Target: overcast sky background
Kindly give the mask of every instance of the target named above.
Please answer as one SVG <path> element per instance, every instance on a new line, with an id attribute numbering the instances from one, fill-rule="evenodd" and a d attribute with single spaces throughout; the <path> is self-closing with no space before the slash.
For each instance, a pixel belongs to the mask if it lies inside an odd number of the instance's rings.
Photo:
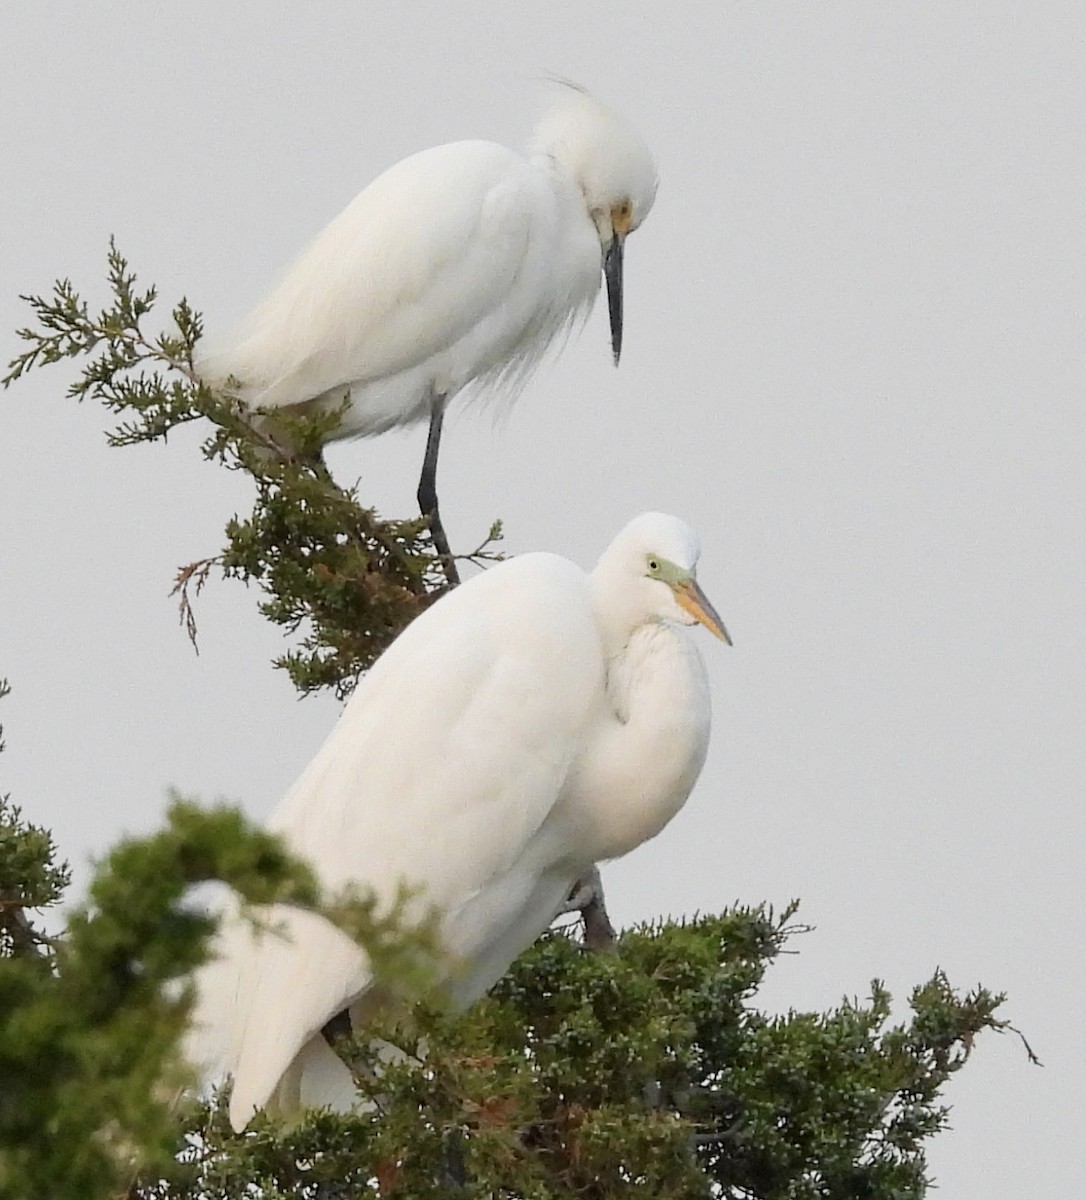
<path id="1" fill-rule="evenodd" d="M 454 410 L 443 444 L 442 511 L 455 548 L 475 545 L 495 515 L 506 520 L 508 550 L 552 549 L 587 566 L 630 515 L 656 507 L 684 516 L 703 539 L 701 581 L 735 636 L 732 651 L 702 636 L 716 707 L 710 761 L 689 805 L 659 839 L 605 872 L 611 910 L 621 922 L 798 895 L 815 930 L 771 975 L 763 1000 L 772 1007 L 825 1007 L 883 977 L 899 998 L 941 965 L 954 983 L 1008 990 L 1007 1012 L 1047 1065 L 1031 1068 L 1014 1037 L 985 1036 L 949 1092 L 954 1123 L 930 1154 L 944 1197 L 1079 1194 L 1086 1169 L 1083 868 L 1086 352 L 1086 9 L 1080 4 L 618 4 L 542 4 L 114 4 L 1 7 L 0 352 L 10 360 L 27 313 L 16 298 L 67 274 L 99 303 L 109 233 L 169 304 L 185 293 L 216 330 L 240 318 L 306 242 L 385 166 L 428 144 L 477 136 L 523 145 L 551 71 L 586 83 L 638 125 L 658 156 L 662 186 L 651 219 L 628 243 L 626 341 L 621 369 L 611 368 L 604 305 L 556 365 L 542 369 L 506 421 Z M 16 688 L 0 712 L 8 742 L 0 783 L 80 867 L 124 833 L 159 823 L 168 785 L 266 814 L 321 742 L 339 708 L 330 697 L 300 702 L 269 661 L 281 644 L 238 583 L 212 583 L 199 604 L 202 656 L 194 657 L 167 596 L 176 566 L 219 549 L 225 520 L 249 502 L 244 482 L 200 461 L 195 432 L 161 447 L 108 450 L 102 412 L 66 400 L 67 368 L 50 368 L 0 396 L 0 670 Z M 425 430 L 335 448 L 332 470 L 387 514 L 411 514 Z"/>

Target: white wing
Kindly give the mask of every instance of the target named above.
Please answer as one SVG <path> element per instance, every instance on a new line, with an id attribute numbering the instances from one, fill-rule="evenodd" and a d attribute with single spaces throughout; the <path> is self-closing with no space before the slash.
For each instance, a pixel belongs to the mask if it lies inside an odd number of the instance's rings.
<path id="1" fill-rule="evenodd" d="M 471 927 L 444 930 L 460 953 L 485 955 L 501 939 L 549 865 L 545 856 L 525 856 L 557 800 L 603 687 L 603 665 L 584 575 L 566 560 L 547 554 L 521 556 L 470 581 L 418 618 L 384 655 L 353 697 L 326 743 L 273 815 L 270 825 L 314 865 L 326 889 L 357 882 L 391 902 L 401 882 L 423 889 L 422 901 L 454 916 L 471 910 Z M 240 975 L 234 1102 L 242 1121 L 266 1101 L 296 1056 L 330 1017 L 363 995 L 372 982 L 364 955 L 338 931 L 311 916 L 286 913 L 292 939 L 265 937 Z"/>
<path id="2" fill-rule="evenodd" d="M 436 147 L 406 158 L 376 179 L 319 235 L 249 321 L 238 343 L 199 362 L 200 374 L 213 382 L 232 374 L 246 385 L 243 395 L 251 404 L 271 407 L 299 403 L 346 384 L 363 384 L 392 376 L 453 346 L 486 316 L 497 312 L 517 280 L 529 248 L 545 257 L 548 219 L 553 225 L 553 199 L 545 193 L 545 178 L 514 152 L 491 142 L 469 141 Z"/>

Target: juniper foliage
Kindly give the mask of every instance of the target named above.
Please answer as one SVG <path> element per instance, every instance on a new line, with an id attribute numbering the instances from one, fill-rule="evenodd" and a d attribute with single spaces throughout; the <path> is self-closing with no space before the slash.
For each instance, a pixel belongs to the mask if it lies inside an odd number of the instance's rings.
<path id="1" fill-rule="evenodd" d="M 131 1192 L 139 1175 L 165 1180 L 174 1171 L 185 1110 L 177 1100 L 193 1080 L 177 1048 L 192 1006 L 191 972 L 204 961 L 217 920 L 205 906 L 191 903 L 192 887 L 211 880 L 227 882 L 248 906 L 290 903 L 312 908 L 342 927 L 364 947 L 383 977 L 407 991 L 424 987 L 435 954 L 432 921 L 406 924 L 403 902 L 380 914 L 370 896 L 346 895 L 321 899 L 311 869 L 288 856 L 275 836 L 251 826 L 240 811 L 225 805 L 206 810 L 174 795 L 163 829 L 152 837 L 122 840 L 96 868 L 86 900 L 68 913 L 63 935 L 47 937 L 39 913 L 58 904 L 70 878 L 48 832 L 27 822 L 5 796 L 0 804 L 0 1198 L 16 1200 L 99 1200 Z"/>
<path id="2" fill-rule="evenodd" d="M 252 513 L 227 520 L 224 549 L 178 569 L 175 581 L 183 623 L 196 644 L 195 599 L 213 571 L 261 587 L 260 612 L 296 640 L 276 661 L 302 693 L 329 686 L 342 698 L 400 631 L 446 587 L 445 576 L 422 518 L 385 519 L 359 502 L 357 485 L 345 489 L 334 482 L 320 459 L 320 447 L 341 420 L 341 412 L 318 414 L 275 413 L 273 425 L 257 419 L 234 396 L 211 391 L 193 370 L 194 351 L 202 332 L 202 317 L 183 298 L 172 308 L 165 330 L 149 332 L 158 299 L 155 287 L 140 290 L 126 259 L 111 241 L 107 276 L 111 302 L 95 313 L 68 278 L 55 282 L 51 296 L 24 295 L 35 321 L 17 332 L 27 348 L 13 360 L 1 382 L 6 388 L 33 369 L 73 359 L 82 361 L 81 372 L 67 390 L 71 398 L 98 401 L 118 419 L 107 438 L 114 447 L 166 440 L 178 426 L 203 420 L 211 430 L 201 446 L 204 458 L 252 477 L 256 492 Z M 466 560 L 493 560 L 502 530 L 497 521 Z"/>
<path id="3" fill-rule="evenodd" d="M 611 954 L 590 954 L 563 932 L 550 932 L 519 960 L 485 1000 L 460 1016 L 416 1004 L 347 1049 L 369 1109 L 351 1118 L 316 1112 L 289 1129 L 260 1117 L 240 1136 L 229 1129 L 221 1094 L 194 1110 L 175 1103 L 187 1075 L 176 1049 L 192 998 L 185 979 L 205 955 L 214 923 L 186 901 L 193 883 L 223 878 L 251 902 L 316 903 L 313 877 L 232 809 L 202 810 L 176 799 L 160 834 L 122 843 L 98 866 L 87 902 L 71 912 L 64 936 L 50 940 L 33 914 L 58 902 L 68 878 L 48 832 L 27 823 L 5 797 L 0 803 L 0 1198 L 219 1200 L 377 1196 L 560 1199 L 918 1200 L 928 1191 L 925 1145 L 947 1122 L 944 1086 L 967 1062 L 979 1032 L 1013 1028 L 996 1013 L 1004 998 L 980 987 L 961 994 L 938 972 L 912 992 L 908 1020 L 892 1023 L 889 994 L 876 980 L 866 1001 L 847 1000 L 827 1013 L 765 1014 L 754 1002 L 766 969 L 800 931 L 794 908 L 735 907 L 721 914 L 627 930 Z M 194 598 L 213 571 L 261 586 L 261 612 L 296 639 L 278 661 L 302 692 L 328 686 L 343 696 L 398 632 L 442 590 L 445 578 L 421 520 L 384 520 L 327 476 L 318 449 L 340 416 L 284 416 L 274 436 L 232 397 L 209 392 L 192 371 L 201 318 L 184 300 L 175 305 L 165 332 L 147 333 L 156 290 L 140 291 L 124 257 L 110 246 L 110 304 L 95 314 L 67 279 L 47 298 L 27 297 L 36 323 L 19 332 L 28 348 L 10 364 L 5 386 L 41 365 L 84 359 L 70 395 L 97 400 L 117 417 L 112 444 L 164 441 L 179 425 L 206 419 L 205 458 L 250 475 L 256 488 L 252 514 L 228 521 L 224 549 L 180 570 L 176 582 L 183 618 L 195 642 Z M 323 911 L 363 941 L 385 979 L 422 991 L 433 952 L 432 924 L 413 931 L 356 896 Z M 371 1071 L 374 1035 L 400 1048 L 400 1058 Z M 474 555 L 493 557 L 496 525 Z"/>
<path id="4" fill-rule="evenodd" d="M 52 952 L 52 942 L 33 919 L 33 913 L 57 904 L 70 880 L 70 872 L 66 863 L 57 861 L 57 852 L 50 831 L 26 822 L 19 807 L 11 803 L 10 794 L 0 794 L 0 958 L 31 956 L 48 960 Z M 11 692 L 7 679 L 0 679 L 0 701 Z M 3 727 L 0 723 L 0 753 L 4 751 Z"/>

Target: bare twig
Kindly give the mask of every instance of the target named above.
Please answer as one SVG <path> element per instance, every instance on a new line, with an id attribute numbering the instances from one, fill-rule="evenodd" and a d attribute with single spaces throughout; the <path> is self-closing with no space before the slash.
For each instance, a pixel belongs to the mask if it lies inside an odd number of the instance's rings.
<path id="1" fill-rule="evenodd" d="M 1023 1033 L 1017 1027 L 1006 1021 L 995 1022 L 995 1026 L 1000 1032 L 1008 1031 L 1016 1035 L 1020 1040 L 1027 1054 L 1028 1059 L 1031 1064 L 1042 1067 L 1045 1066 L 1035 1053 Z"/>
<path id="2" fill-rule="evenodd" d="M 198 597 L 207 581 L 210 571 L 213 566 L 222 564 L 222 556 L 218 555 L 196 561 L 180 568 L 176 576 L 170 595 L 179 595 L 179 621 L 185 628 L 195 652 L 199 656 L 199 649 L 197 639 L 197 628 L 192 600 L 188 589 L 193 588 L 193 596 Z"/>

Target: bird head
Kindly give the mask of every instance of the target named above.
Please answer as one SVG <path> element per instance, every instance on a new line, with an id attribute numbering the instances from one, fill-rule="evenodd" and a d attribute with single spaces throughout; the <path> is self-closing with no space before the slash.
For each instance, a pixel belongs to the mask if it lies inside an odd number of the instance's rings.
<path id="1" fill-rule="evenodd" d="M 654 204 L 658 181 L 655 160 L 643 139 L 624 119 L 577 85 L 562 81 L 564 90 L 560 102 L 551 108 L 536 127 L 533 143 L 534 152 L 551 157 L 576 182 L 599 237 L 607 290 L 613 355 L 616 366 L 621 355 L 623 302 L 623 254 L 625 238 L 643 222 Z"/>
<path id="2" fill-rule="evenodd" d="M 607 594 L 605 601 L 610 617 L 629 630 L 653 621 L 667 620 L 686 625 L 701 624 L 728 645 L 732 644 L 723 622 L 697 582 L 696 567 L 700 549 L 694 532 L 680 519 L 661 513 L 646 513 L 633 519 L 618 535 L 603 554 L 593 576 L 603 583 Z"/>

